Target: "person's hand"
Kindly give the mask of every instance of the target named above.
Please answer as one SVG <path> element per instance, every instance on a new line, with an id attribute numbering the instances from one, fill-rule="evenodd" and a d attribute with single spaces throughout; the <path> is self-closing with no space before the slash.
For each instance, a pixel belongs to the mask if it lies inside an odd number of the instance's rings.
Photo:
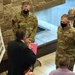
<path id="1" fill-rule="evenodd" d="M 31 43 L 31 38 L 27 38 L 26 40 L 25 38 L 25 42 L 30 50 L 31 48 L 32 50 Z"/>
<path id="2" fill-rule="evenodd" d="M 36 75 L 32 72 L 28 71 L 25 75 Z"/>
<path id="3" fill-rule="evenodd" d="M 32 43 L 28 44 L 28 48 L 31 49 L 32 49 L 31 44 Z"/>
<path id="4" fill-rule="evenodd" d="M 25 42 L 27 45 L 31 43 L 32 38 L 27 38 L 26 37 Z"/>

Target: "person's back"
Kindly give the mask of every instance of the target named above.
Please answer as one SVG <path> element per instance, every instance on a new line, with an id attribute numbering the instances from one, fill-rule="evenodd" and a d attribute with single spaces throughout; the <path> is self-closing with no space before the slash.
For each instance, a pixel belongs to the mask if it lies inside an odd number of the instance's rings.
<path id="1" fill-rule="evenodd" d="M 74 73 L 68 69 L 66 69 L 58 68 L 58 69 L 51 71 L 52 72 L 48 75 L 75 75 L 75 73 Z"/>
<path id="2" fill-rule="evenodd" d="M 8 56 L 8 60 L 9 64 L 8 62 L 9 66 L 8 71 L 8 75 L 24 75 L 24 71 L 26 70 L 35 63 L 36 59 L 36 57 L 34 53 L 33 54 L 32 50 L 30 50 L 24 42 L 23 40 L 18 39 L 18 36 L 17 38 L 17 39 L 13 41 L 11 41 L 8 43 L 7 52 Z M 19 38 L 20 37 L 24 38 L 25 35 L 21 34 L 21 33 L 18 33 Z M 19 34 L 20 34 L 22 35 L 19 36 Z M 16 31 L 16 33 L 17 33 L 17 32 Z"/>
<path id="3" fill-rule="evenodd" d="M 60 67 L 55 70 L 51 71 L 49 75 L 75 75 L 75 73 L 73 73 L 73 72 L 69 70 L 70 59 L 68 57 L 64 56 L 60 58 L 59 59 L 58 64 L 59 66 Z"/>
<path id="4" fill-rule="evenodd" d="M 8 54 L 8 58 L 9 64 L 8 62 L 9 66 L 8 71 L 8 75 L 16 75 L 20 74 L 21 75 L 21 71 L 24 69 L 21 67 L 23 65 L 24 67 L 22 60 L 23 59 L 21 55 L 21 51 L 19 45 L 17 44 L 20 44 L 16 41 L 10 41 L 8 44 L 8 52 L 7 50 Z M 15 66 L 14 67 L 14 65 L 15 65 Z"/>

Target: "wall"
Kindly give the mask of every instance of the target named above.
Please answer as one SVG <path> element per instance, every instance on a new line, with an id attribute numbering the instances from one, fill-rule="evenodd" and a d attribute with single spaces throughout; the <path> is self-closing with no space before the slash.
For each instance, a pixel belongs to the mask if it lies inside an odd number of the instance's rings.
<path id="1" fill-rule="evenodd" d="M 60 20 L 62 15 L 64 14 L 68 14 L 68 10 L 75 7 L 75 0 L 65 0 L 67 1 L 63 4 L 50 8 L 43 10 L 39 11 L 35 13 L 38 19 L 41 21 L 41 20 L 46 22 L 50 24 L 52 24 L 58 27 L 60 24 Z"/>
<path id="2" fill-rule="evenodd" d="M 21 10 L 20 7 L 21 9 L 21 2 L 25 0 L 0 0 L 0 25 L 2 30 L 3 38 L 5 44 L 5 48 L 8 42 L 9 41 L 14 39 L 14 36 L 12 30 L 12 21 L 11 23 L 12 16 L 13 16 Z M 49 8 L 63 3 L 66 1 L 64 0 L 29 0 L 31 7 L 31 11 L 35 12 Z M 8 58 L 7 57 L 6 53 L 5 52 L 4 59 Z"/>

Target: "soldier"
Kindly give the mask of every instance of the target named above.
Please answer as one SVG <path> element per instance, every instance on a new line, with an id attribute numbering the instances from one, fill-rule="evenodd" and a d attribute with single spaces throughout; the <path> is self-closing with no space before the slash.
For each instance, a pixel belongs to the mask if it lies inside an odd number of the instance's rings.
<path id="1" fill-rule="evenodd" d="M 75 27 L 75 8 L 71 8 L 73 9 L 69 9 L 68 14 L 69 14 L 69 18 L 71 21 L 72 26 Z"/>
<path id="2" fill-rule="evenodd" d="M 21 12 L 20 12 L 17 14 L 15 16 L 12 21 L 13 30 L 14 34 L 15 34 L 18 28 L 20 28 L 24 30 L 26 29 L 26 34 L 31 42 L 34 42 L 35 41 L 35 37 L 38 24 L 38 22 L 36 16 L 32 13 L 30 11 L 30 6 L 28 1 L 24 1 L 26 2 L 22 2 Z"/>
<path id="3" fill-rule="evenodd" d="M 75 28 L 71 26 L 70 22 L 68 18 L 68 15 L 64 14 L 61 18 L 61 24 L 58 28 L 58 32 L 57 39 L 58 37 L 57 45 L 56 56 L 56 60 L 55 58 L 56 62 L 55 60 L 56 68 L 58 68 L 58 61 L 60 57 L 64 56 L 68 56 L 70 59 L 70 65 L 69 70 L 73 71 L 73 69 L 75 61 Z"/>
<path id="4" fill-rule="evenodd" d="M 27 0 L 24 2 L 22 2 L 21 11 L 22 12 L 20 12 L 14 16 L 13 20 L 12 21 L 13 30 L 14 34 L 15 34 L 18 29 L 21 29 L 26 30 L 26 35 L 27 39 L 26 40 L 26 44 L 27 44 L 35 42 L 35 38 L 36 32 L 38 25 L 37 17 L 31 12 L 30 11 L 30 5 L 28 1 Z M 33 68 L 31 69 L 34 69 L 34 65 L 32 65 Z M 38 60 L 35 61 L 38 62 Z M 39 64 L 38 63 L 38 65 L 39 65 Z"/>

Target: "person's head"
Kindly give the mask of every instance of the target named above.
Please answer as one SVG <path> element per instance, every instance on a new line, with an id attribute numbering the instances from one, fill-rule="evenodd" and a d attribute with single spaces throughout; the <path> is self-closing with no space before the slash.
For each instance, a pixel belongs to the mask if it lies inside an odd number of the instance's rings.
<path id="1" fill-rule="evenodd" d="M 28 72 L 24 75 L 36 75 L 32 72 Z"/>
<path id="2" fill-rule="evenodd" d="M 61 16 L 61 24 L 62 28 L 66 27 L 70 25 L 70 19 L 69 21 L 68 16 L 69 15 L 65 14 Z"/>
<path id="3" fill-rule="evenodd" d="M 21 40 L 25 40 L 26 38 L 26 34 L 25 36 L 26 33 L 27 32 L 21 29 L 18 29 L 16 32 L 16 36 L 15 34 L 16 38 L 16 39 Z"/>
<path id="4" fill-rule="evenodd" d="M 28 1 L 24 1 L 26 2 L 22 2 L 22 5 L 21 10 L 24 14 L 28 14 L 30 10 L 30 6 Z"/>
<path id="5" fill-rule="evenodd" d="M 71 8 L 73 9 L 69 9 L 68 13 L 70 21 L 71 20 L 75 20 L 75 8 Z"/>
<path id="6" fill-rule="evenodd" d="M 68 68 L 70 63 L 70 59 L 66 56 L 62 56 L 64 57 L 59 58 L 58 65 L 59 63 L 59 67 L 63 68 L 61 67 L 65 68 L 64 67 Z"/>

